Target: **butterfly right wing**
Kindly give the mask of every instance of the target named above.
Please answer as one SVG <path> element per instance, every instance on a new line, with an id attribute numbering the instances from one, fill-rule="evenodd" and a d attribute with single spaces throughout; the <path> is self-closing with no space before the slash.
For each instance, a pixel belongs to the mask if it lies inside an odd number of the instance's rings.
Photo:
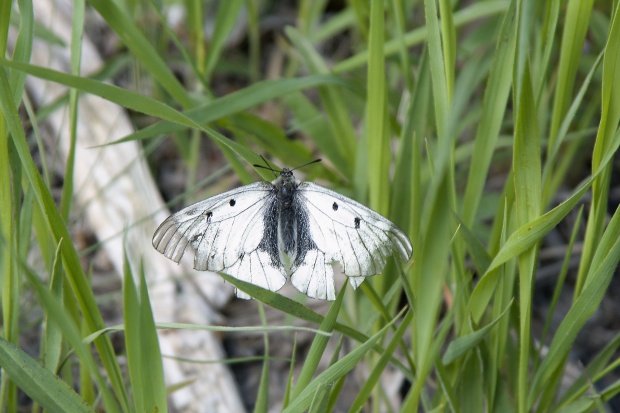
<path id="1" fill-rule="evenodd" d="M 273 191 L 273 185 L 267 182 L 256 182 L 207 199 L 192 205 L 172 215 L 163 222 L 156 231 L 153 238 L 153 246 L 171 260 L 179 263 L 189 244 L 195 250 L 194 268 L 198 270 L 218 271 L 226 273 L 238 279 L 258 285 L 271 291 L 278 291 L 286 281 L 285 273 L 280 263 L 277 248 L 277 214 L 273 213 L 278 204 Z M 236 289 L 237 296 L 241 298 L 250 298 L 247 294 Z"/>
<path id="2" fill-rule="evenodd" d="M 352 287 L 357 288 L 366 277 L 382 272 L 389 256 L 395 252 L 399 254 L 404 261 L 408 261 L 412 254 L 412 245 L 406 234 L 393 223 L 376 212 L 361 204 L 336 192 L 310 182 L 304 182 L 299 184 L 296 192 L 300 210 L 298 219 L 305 232 L 304 237 L 309 240 L 302 249 L 295 264 L 291 278 L 293 285 L 301 291 L 312 297 L 331 300 L 335 300 L 335 290 L 331 263 L 335 261 L 340 262 L 344 274 L 348 276 Z"/>

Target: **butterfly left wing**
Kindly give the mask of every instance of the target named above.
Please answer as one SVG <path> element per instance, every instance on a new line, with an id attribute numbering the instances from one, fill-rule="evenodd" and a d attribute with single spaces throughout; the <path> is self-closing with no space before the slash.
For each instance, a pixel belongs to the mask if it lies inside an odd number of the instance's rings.
<path id="1" fill-rule="evenodd" d="M 355 289 L 366 277 L 380 273 L 385 266 L 387 257 L 396 252 L 407 262 L 412 256 L 412 245 L 407 235 L 393 223 L 376 212 L 355 201 L 340 194 L 310 182 L 301 182 L 297 188 L 296 193 L 302 221 L 306 221 L 309 240 L 307 250 L 300 254 L 292 269 L 291 279 L 296 288 L 312 297 L 335 300 L 335 292 L 331 262 L 336 261 L 341 263 L 344 274 L 350 278 L 350 282 Z"/>
<path id="2" fill-rule="evenodd" d="M 220 271 L 242 280 L 255 284 L 272 291 L 277 291 L 285 284 L 286 278 L 278 257 L 276 228 L 277 222 L 273 223 L 275 200 L 272 184 L 265 182 L 256 182 L 207 199 L 190 206 L 172 215 L 164 221 L 156 231 L 153 238 L 153 246 L 171 260 L 179 262 L 189 245 L 195 251 L 194 268 L 198 270 Z M 241 298 L 251 298 L 246 294 L 236 289 L 237 296 Z"/>

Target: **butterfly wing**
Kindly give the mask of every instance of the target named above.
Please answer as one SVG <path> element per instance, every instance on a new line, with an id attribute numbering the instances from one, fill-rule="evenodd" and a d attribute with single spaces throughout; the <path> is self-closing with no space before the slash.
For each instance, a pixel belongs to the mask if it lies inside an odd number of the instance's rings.
<path id="1" fill-rule="evenodd" d="M 356 289 L 366 277 L 380 273 L 385 266 L 387 257 L 396 252 L 407 262 L 412 256 L 412 245 L 407 235 L 393 223 L 376 212 L 355 201 L 340 194 L 310 182 L 301 182 L 297 188 L 296 193 L 302 223 L 307 220 L 308 247 L 304 254 L 299 254 L 292 271 L 291 278 L 296 288 L 312 297 L 335 300 L 333 273 L 330 263 L 336 261 L 341 263 L 344 274 L 350 277 L 350 282 Z"/>
<path id="2" fill-rule="evenodd" d="M 153 238 L 153 246 L 171 260 L 179 262 L 189 245 L 195 251 L 194 268 L 198 270 L 219 271 L 276 292 L 285 284 L 286 278 L 278 257 L 277 244 L 277 215 L 273 212 L 277 205 L 273 185 L 267 182 L 256 182 L 207 199 L 192 205 L 172 215 L 163 222 L 156 231 Z M 247 294 L 236 289 L 237 297 L 250 298 Z"/>

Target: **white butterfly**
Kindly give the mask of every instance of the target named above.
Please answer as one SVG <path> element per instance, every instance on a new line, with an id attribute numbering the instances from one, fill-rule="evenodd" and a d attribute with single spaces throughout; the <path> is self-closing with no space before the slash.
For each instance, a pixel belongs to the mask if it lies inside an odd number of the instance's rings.
<path id="1" fill-rule="evenodd" d="M 194 269 L 222 272 L 272 291 L 278 291 L 290 277 L 295 288 L 311 297 L 332 300 L 336 299 L 332 263 L 339 262 L 353 287 L 357 288 L 366 277 L 380 273 L 386 265 L 386 258 L 396 251 L 407 262 L 412 256 L 412 245 L 407 235 L 393 223 L 379 214 L 351 199 L 316 184 L 297 180 L 290 169 L 284 168 L 275 180 L 258 182 L 238 188 L 196 203 L 172 215 L 161 224 L 154 234 L 153 247 L 175 262 L 179 262 L 189 244 L 195 250 Z M 245 293 L 236 289 L 236 295 L 241 298 L 251 298 Z"/>

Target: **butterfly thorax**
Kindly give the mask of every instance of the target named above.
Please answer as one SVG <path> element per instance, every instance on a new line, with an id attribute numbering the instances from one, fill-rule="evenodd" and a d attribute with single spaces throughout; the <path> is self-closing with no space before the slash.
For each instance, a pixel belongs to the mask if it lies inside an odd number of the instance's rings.
<path id="1" fill-rule="evenodd" d="M 281 171 L 280 176 L 273 182 L 278 206 L 278 248 L 281 261 L 288 274 L 297 256 L 298 224 L 298 217 L 297 204 L 295 201 L 296 192 L 299 181 L 294 178 L 292 171 L 285 168 Z"/>

